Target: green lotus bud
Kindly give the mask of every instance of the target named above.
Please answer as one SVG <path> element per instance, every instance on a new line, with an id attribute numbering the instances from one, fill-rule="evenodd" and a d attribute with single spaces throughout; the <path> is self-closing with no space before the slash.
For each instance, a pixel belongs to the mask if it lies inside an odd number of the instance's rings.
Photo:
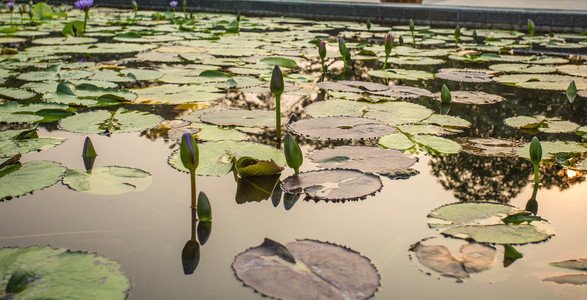
<path id="1" fill-rule="evenodd" d="M 369 31 L 371 27 L 371 20 L 368 18 L 366 22 L 367 30 Z"/>
<path id="2" fill-rule="evenodd" d="M 409 28 L 412 33 L 414 32 L 415 28 L 415 27 L 414 23 L 412 19 L 410 19 L 409 22 Z"/>
<path id="3" fill-rule="evenodd" d="M 322 61 L 323 60 L 324 60 L 326 56 L 326 43 L 324 41 L 320 41 L 319 44 L 319 55 Z"/>
<path id="4" fill-rule="evenodd" d="M 132 5 L 132 9 L 136 12 L 138 9 L 138 3 L 137 5 L 136 1 L 132 1 L 131 4 Z"/>
<path id="5" fill-rule="evenodd" d="M 477 41 L 478 39 L 478 35 L 476 30 L 474 30 L 472 35 L 474 40 Z"/>
<path id="6" fill-rule="evenodd" d="M 199 153 L 196 141 L 190 133 L 185 133 L 182 137 L 180 148 L 180 157 L 181 161 L 185 168 L 187 168 L 190 172 L 194 172 L 198 166 L 199 160 Z"/>
<path id="7" fill-rule="evenodd" d="M 338 43 L 339 47 L 339 51 L 342 57 L 345 58 L 347 53 L 347 48 L 345 43 L 343 39 L 344 38 L 339 38 Z"/>
<path id="8" fill-rule="evenodd" d="M 205 193 L 204 192 L 200 192 L 198 198 L 197 207 L 197 211 L 198 219 L 201 221 L 208 221 L 212 220 L 211 211 L 211 206 L 207 197 Z"/>
<path id="9" fill-rule="evenodd" d="M 392 48 L 393 40 L 393 36 L 390 34 L 386 34 L 384 38 L 384 47 L 386 56 L 389 56 L 391 52 Z"/>
<path id="10" fill-rule="evenodd" d="M 457 45 L 460 40 L 461 33 L 461 29 L 459 25 L 457 25 L 455 29 L 454 35 L 455 41 L 455 45 Z"/>
<path id="11" fill-rule="evenodd" d="M 82 157 L 96 157 L 97 155 L 92 142 L 90 138 L 88 137 L 86 137 L 83 147 Z"/>
<path id="12" fill-rule="evenodd" d="M 300 148 L 292 136 L 288 133 L 285 137 L 284 146 L 284 150 L 286 161 L 289 167 L 293 168 L 296 174 L 300 173 L 299 172 L 299 168 L 303 162 L 303 156 L 302 152 Z"/>
<path id="13" fill-rule="evenodd" d="M 528 26 L 528 32 L 530 36 L 534 36 L 535 32 L 535 26 L 534 22 L 530 19 L 528 19 L 528 23 L 527 28 Z"/>
<path id="14" fill-rule="evenodd" d="M 346 52 L 344 56 L 344 58 L 346 62 L 350 62 L 351 57 L 351 53 L 349 49 L 347 47 Z"/>
<path id="15" fill-rule="evenodd" d="M 574 79 L 570 84 L 566 91 L 566 96 L 570 103 L 574 103 L 573 102 L 577 95 L 578 91 Z"/>
<path id="16" fill-rule="evenodd" d="M 451 96 L 450 90 L 448 88 L 444 83 L 441 90 L 441 102 L 447 103 L 451 102 L 452 97 Z"/>
<path id="17" fill-rule="evenodd" d="M 273 70 L 271 79 L 270 84 L 270 89 L 272 93 L 276 96 L 280 96 L 283 93 L 284 89 L 284 82 L 282 73 L 279 67 L 280 66 L 275 65 Z"/>
<path id="18" fill-rule="evenodd" d="M 542 148 L 540 142 L 537 137 L 533 137 L 533 138 L 530 144 L 530 158 L 532 163 L 536 165 L 540 163 L 541 162 L 542 154 Z"/>

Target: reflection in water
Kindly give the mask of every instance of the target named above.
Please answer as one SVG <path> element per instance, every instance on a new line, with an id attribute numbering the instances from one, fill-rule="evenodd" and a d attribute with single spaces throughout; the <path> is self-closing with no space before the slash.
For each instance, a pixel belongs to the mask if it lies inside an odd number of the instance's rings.
<path id="1" fill-rule="evenodd" d="M 257 202 L 265 200 L 272 196 L 274 190 L 280 178 L 280 173 L 275 175 L 261 176 L 255 176 L 242 178 L 238 178 L 237 191 L 235 197 L 236 202 L 239 204 L 250 202 Z"/>

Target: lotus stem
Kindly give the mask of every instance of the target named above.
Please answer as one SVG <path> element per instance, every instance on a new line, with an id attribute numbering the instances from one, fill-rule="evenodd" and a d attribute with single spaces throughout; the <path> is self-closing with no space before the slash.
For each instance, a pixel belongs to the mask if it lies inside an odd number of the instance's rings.
<path id="1" fill-rule="evenodd" d="M 536 185 L 539 185 L 539 165 L 537 164 L 533 164 L 534 172 L 534 180 Z"/>
<path id="2" fill-rule="evenodd" d="M 84 10 L 85 12 L 84 22 L 83 33 L 84 34 L 86 33 L 87 23 L 89 19 L 89 9 Z"/>
<path id="3" fill-rule="evenodd" d="M 196 174 L 195 169 L 194 171 L 190 171 L 191 192 L 191 207 L 194 213 L 196 213 L 195 212 L 197 208 L 197 203 L 196 184 Z"/>
<path id="4" fill-rule="evenodd" d="M 281 117 L 280 100 L 280 96 L 282 95 L 275 95 L 276 97 L 276 136 L 278 148 L 279 150 L 281 147 Z"/>

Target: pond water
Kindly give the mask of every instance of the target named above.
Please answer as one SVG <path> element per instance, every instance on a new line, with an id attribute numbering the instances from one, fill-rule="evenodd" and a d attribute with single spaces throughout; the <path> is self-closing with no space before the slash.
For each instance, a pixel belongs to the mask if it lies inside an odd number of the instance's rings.
<path id="1" fill-rule="evenodd" d="M 237 34 L 234 15 L 196 14 L 188 21 L 178 7 L 177 14 L 140 11 L 134 25 L 130 10 L 92 9 L 85 37 L 62 39 L 61 31 L 68 21 L 84 19 L 80 11 L 69 11 L 69 19 L 38 20 L 36 25 L 0 36 L 5 46 L 0 67 L 5 89 L 1 89 L 0 127 L 4 133 L 19 130 L 9 137 L 2 135 L 1 162 L 21 151 L 20 163 L 49 160 L 69 169 L 85 170 L 81 154 L 86 136 L 90 137 L 98 154 L 93 171 L 110 165 L 144 170 L 151 176 L 143 181 L 103 180 L 86 192 L 76 191 L 60 177 L 46 189 L 32 188 L 0 202 L 0 248 L 43 246 L 95 253 L 117 262 L 132 284 L 127 299 L 258 299 L 263 296 L 238 280 L 231 266 L 237 255 L 269 238 L 284 245 L 297 239 L 317 240 L 347 247 L 368 258 L 380 276 L 375 299 L 533 299 L 585 299 L 585 275 L 579 276 L 575 285 L 544 280 L 556 276 L 586 272 L 552 266 L 552 262 L 583 258 L 587 249 L 585 237 L 587 202 L 585 143 L 587 71 L 584 59 L 587 35 L 564 34 L 528 36 L 519 32 L 477 30 L 475 42 L 472 29 L 463 29 L 459 49 L 454 48 L 453 29 L 416 28 L 417 48 L 431 51 L 413 50 L 408 26 L 390 27 L 343 22 L 323 22 L 283 18 L 241 18 Z M 193 274 L 185 275 L 181 253 L 196 231 L 190 207 L 190 175 L 171 166 L 168 159 L 179 147 L 180 133 L 193 132 L 201 148 L 199 173 L 222 174 L 216 162 L 231 162 L 223 148 L 212 148 L 218 141 L 235 139 L 275 146 L 275 130 L 253 127 L 267 121 L 267 117 L 240 117 L 254 126 L 218 127 L 200 120 L 200 112 L 214 113 L 217 107 L 248 110 L 275 110 L 275 101 L 268 88 L 273 66 L 259 61 L 267 57 L 288 58 L 277 63 L 297 65 L 282 68 L 287 83 L 281 106 L 284 124 L 292 113 L 298 118 L 290 126 L 313 117 L 362 116 L 391 125 L 393 138 L 318 139 L 307 136 L 331 133 L 290 130 L 306 156 L 300 170 L 304 172 L 322 168 L 306 155 L 318 149 L 348 146 L 388 147 L 403 150 L 405 155 L 419 160 L 408 169 L 390 170 L 402 176 L 379 176 L 382 187 L 351 201 L 312 200 L 259 196 L 259 189 L 240 187 L 232 173 L 224 176 L 197 176 L 197 192 L 204 191 L 211 203 L 213 219 L 209 238 L 200 247 L 200 260 Z M 490 202 L 525 210 L 534 193 L 533 166 L 521 149 L 536 135 L 544 144 L 534 215 L 544 219 L 508 227 L 519 240 L 510 243 L 523 257 L 508 261 L 502 236 L 491 232 L 485 247 L 490 257 L 477 272 L 465 268 L 465 274 L 455 275 L 445 265 L 475 262 L 476 254 L 464 259 L 461 246 L 476 243 L 440 234 L 446 224 L 436 227 L 428 214 L 448 204 Z M 10 103 L 63 103 L 64 107 L 46 107 L 62 113 L 68 104 L 78 112 L 59 121 L 37 123 L 37 137 L 65 139 L 40 151 L 24 151 L 23 141 L 37 138 L 30 135 L 15 137 L 22 130 L 34 128 L 37 121 L 13 121 L 20 116 L 37 116 L 8 109 Z M 386 85 L 418 87 L 437 94 L 445 83 L 453 94 L 453 102 L 445 106 L 431 94 L 419 97 L 377 95 L 365 81 Z M 160 116 L 153 125 L 143 119 L 100 119 L 90 112 L 116 111 L 119 107 Z M 499 144 L 512 143 L 509 148 L 492 154 L 476 153 L 465 146 L 471 138 L 498 139 Z M 505 101 L 489 104 L 459 103 L 458 91 L 485 92 Z M 383 35 L 389 31 L 396 38 L 386 73 L 380 73 L 384 58 Z M 344 73 L 336 37 L 343 37 L 351 53 L 350 71 Z M 316 42 L 327 39 L 327 74 L 323 78 Z M 0 170 L 0 195 L 18 194 L 7 180 L 7 166 Z M 491 210 L 480 209 L 480 216 L 466 221 L 486 229 Z M 543 116 L 516 127 L 505 124 L 507 118 Z M 580 91 L 572 103 L 564 94 L 572 79 Z M 514 226 L 522 226 L 548 236 L 534 240 Z M 422 244 L 452 253 L 432 256 L 424 254 Z M 511 77 L 513 70 L 523 73 L 536 66 L 543 68 L 525 78 Z M 282 166 L 281 181 L 295 174 L 280 156 Z M 265 148 L 254 148 L 247 155 L 268 160 Z M 322 82 L 336 82 L 347 79 L 364 82 L 326 87 Z M 59 82 L 72 81 L 72 94 L 65 93 Z M 382 105 L 404 102 L 413 105 L 382 109 Z M 133 132 L 116 132 L 129 124 L 139 128 Z M 390 157 L 367 164 L 372 169 Z M 42 182 L 41 175 L 34 175 L 26 180 Z M 420 65 L 432 57 L 438 62 Z M 290 281 L 274 283 L 287 288 Z M 476 101 L 484 95 L 467 95 Z M 559 153 L 557 163 L 549 153 Z M 457 210 L 455 218 L 468 214 Z M 560 141 L 552 147 L 545 141 Z M 2 273 L 4 285 L 10 276 Z M 164 86 L 156 91 L 143 88 Z M 125 189 L 130 192 L 107 195 Z M 1 16 L 8 23 L 8 12 Z M 400 35 L 405 45 L 397 44 Z"/>

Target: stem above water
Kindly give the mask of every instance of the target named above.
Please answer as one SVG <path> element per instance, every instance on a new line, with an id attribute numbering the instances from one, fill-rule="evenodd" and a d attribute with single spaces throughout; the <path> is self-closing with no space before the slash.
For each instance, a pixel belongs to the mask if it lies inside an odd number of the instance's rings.
<path id="1" fill-rule="evenodd" d="M 539 183 L 539 168 L 538 164 L 533 164 L 534 172 L 534 180 L 536 185 L 540 184 Z"/>
<path id="2" fill-rule="evenodd" d="M 190 171 L 191 192 L 191 207 L 195 212 L 197 205 L 196 186 L 196 176 L 195 169 L 194 171 Z"/>
<path id="3" fill-rule="evenodd" d="M 280 105 L 280 95 L 276 95 L 276 132 L 277 148 L 280 149 L 281 149 L 281 117 L 280 110 L 281 112 Z"/>

